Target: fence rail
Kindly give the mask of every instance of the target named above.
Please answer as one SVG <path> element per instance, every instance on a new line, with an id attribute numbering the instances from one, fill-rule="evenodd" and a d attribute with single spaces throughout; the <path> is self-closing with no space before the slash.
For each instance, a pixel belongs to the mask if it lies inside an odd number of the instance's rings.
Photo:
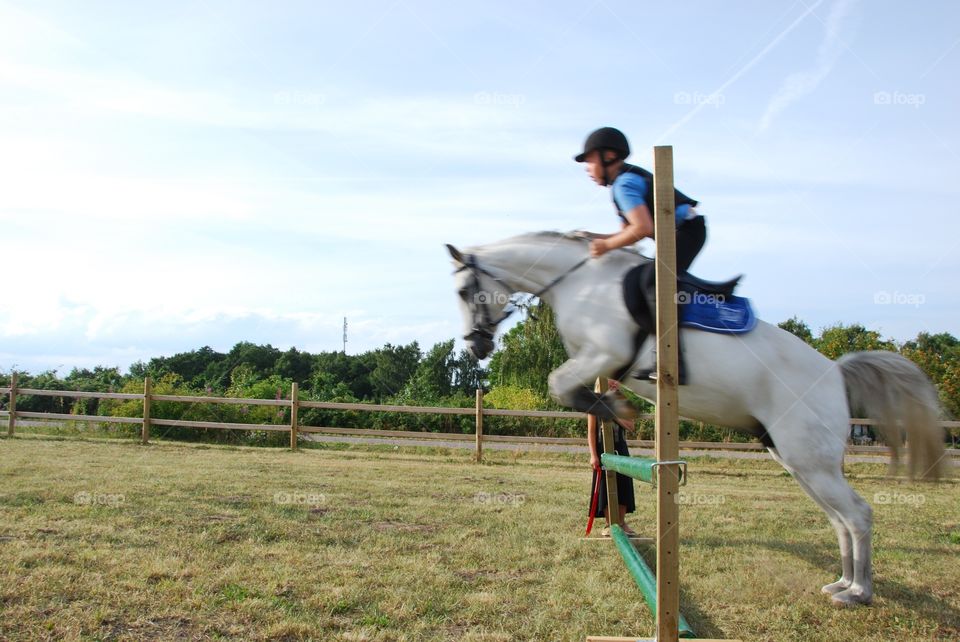
<path id="1" fill-rule="evenodd" d="M 312 408 L 317 409 L 340 410 L 377 411 L 409 413 L 461 415 L 472 415 L 475 411 L 471 408 L 415 406 L 351 403 L 333 402 L 299 401 L 300 408 Z M 572 415 L 577 413 L 568 413 Z"/>
<path id="2" fill-rule="evenodd" d="M 68 414 L 60 413 L 47 413 L 16 411 L 16 418 L 33 419 L 48 419 L 74 421 L 114 423 L 127 424 L 134 424 L 139 425 L 143 423 L 141 418 L 103 416 L 93 415 Z"/>
<path id="3" fill-rule="evenodd" d="M 141 441 L 149 442 L 149 427 L 156 426 L 210 429 L 271 431 L 291 433 L 291 449 L 296 449 L 298 433 L 457 441 L 476 441 L 477 461 L 481 459 L 483 442 L 522 443 L 548 445 L 585 445 L 585 438 L 533 437 L 485 434 L 482 417 L 501 417 L 575 419 L 584 420 L 587 415 L 581 412 L 559 411 L 513 410 L 484 408 L 482 391 L 477 391 L 476 407 L 468 408 L 329 402 L 300 400 L 296 384 L 291 390 L 290 399 L 262 399 L 152 394 L 152 383 L 149 377 L 144 380 L 144 394 L 53 390 L 18 388 L 15 373 L 9 387 L 0 387 L 0 395 L 8 395 L 8 410 L 0 410 L 0 417 L 8 420 L 8 435 L 13 437 L 18 419 L 73 421 L 96 423 L 132 424 L 142 426 Z M 444 433 L 309 426 L 300 423 L 298 411 L 302 408 L 313 409 L 475 416 L 476 433 Z M 161 419 L 150 416 L 152 402 L 201 403 L 283 407 L 291 409 L 291 422 L 287 424 L 257 424 Z M 29 396 L 130 400 L 142 401 L 144 417 L 126 417 L 17 411 L 17 396 Z M 757 443 L 713 442 L 684 442 L 680 445 L 686 450 L 714 450 L 765 451 L 765 447 Z M 887 447 L 850 445 L 848 453 L 884 453 Z M 627 440 L 630 447 L 653 448 L 653 440 Z M 850 425 L 876 425 L 876 421 L 864 418 L 852 418 Z M 940 425 L 946 428 L 960 428 L 960 421 L 941 421 Z M 636 418 L 643 420 L 653 420 L 654 414 L 643 414 Z M 950 449 L 949 454 L 954 457 L 960 456 L 960 449 Z"/>
<path id="4" fill-rule="evenodd" d="M 56 397 L 85 398 L 108 399 L 131 400 L 139 400 L 143 398 L 143 394 L 125 393 L 109 393 L 57 390 L 48 390 L 24 388 L 17 388 L 17 395 L 26 395 Z M 0 394 L 9 393 L 9 389 L 0 389 Z"/>

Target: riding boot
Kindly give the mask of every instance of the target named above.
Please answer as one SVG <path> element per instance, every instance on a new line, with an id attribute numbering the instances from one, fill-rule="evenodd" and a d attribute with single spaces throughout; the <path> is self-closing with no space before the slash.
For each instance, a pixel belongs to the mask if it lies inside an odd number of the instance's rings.
<path id="1" fill-rule="evenodd" d="M 649 316 L 650 328 L 650 335 L 656 340 L 656 312 L 657 308 L 654 265 L 650 264 L 641 276 L 640 283 L 640 288 L 646 302 Z M 641 367 L 632 374 L 635 379 L 657 381 L 656 352 L 656 342 L 652 352 L 652 364 L 647 367 Z M 686 385 L 686 370 L 680 342 L 678 328 L 678 385 Z M 678 319 L 679 321 L 682 304 L 678 303 Z"/>
<path id="2" fill-rule="evenodd" d="M 652 351 L 653 361 L 653 365 L 649 367 L 639 367 L 632 375 L 635 379 L 657 381 L 656 348 Z M 683 354 L 679 332 L 678 335 L 678 385 L 686 385 L 686 373 L 685 360 Z"/>
<path id="3" fill-rule="evenodd" d="M 654 349 L 652 353 L 653 357 L 653 365 L 650 367 L 642 367 L 636 370 L 632 376 L 637 379 L 647 379 L 655 382 L 658 378 L 656 363 L 656 350 Z M 678 337 L 678 385 L 686 385 L 687 381 L 686 374 L 685 360 L 683 354 L 680 343 L 679 334 Z"/>

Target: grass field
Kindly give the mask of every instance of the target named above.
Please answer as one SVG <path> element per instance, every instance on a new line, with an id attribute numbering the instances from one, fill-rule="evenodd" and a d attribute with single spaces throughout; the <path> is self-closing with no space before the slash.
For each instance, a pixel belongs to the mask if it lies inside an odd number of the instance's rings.
<path id="1" fill-rule="evenodd" d="M 24 436 L 0 441 L 0 640 L 39 640 L 583 640 L 586 635 L 651 635 L 652 619 L 611 543 L 581 542 L 590 478 L 586 457 L 488 451 L 484 465 L 472 464 L 469 451 L 362 446 L 280 450 L 159 442 L 144 446 L 124 441 Z M 840 563 L 834 534 L 822 513 L 772 461 L 692 459 L 682 512 L 681 601 L 685 615 L 700 636 L 749 640 L 960 640 L 960 487 L 954 482 L 933 486 L 887 480 L 880 464 L 858 464 L 847 467 L 853 486 L 874 506 L 876 599 L 872 608 L 834 609 L 817 589 L 835 578 Z M 637 482 L 638 512 L 627 519 L 637 530 L 650 532 L 654 513 L 653 491 Z"/>

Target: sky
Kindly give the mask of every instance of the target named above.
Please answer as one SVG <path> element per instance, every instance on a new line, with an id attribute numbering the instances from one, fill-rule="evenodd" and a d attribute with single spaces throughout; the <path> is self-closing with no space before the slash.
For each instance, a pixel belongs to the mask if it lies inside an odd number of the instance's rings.
<path id="1" fill-rule="evenodd" d="M 399 0 L 380 2 L 62 2 L 0 2 L 0 258 L 4 263 L 0 305 L 0 371 L 118 366 L 206 346 L 225 352 L 239 340 L 316 352 L 342 349 L 342 319 L 348 318 L 348 354 L 417 340 L 422 349 L 462 334 L 445 243 L 468 247 L 539 229 L 615 232 L 619 225 L 606 190 L 594 184 L 572 158 L 591 129 L 614 125 L 628 134 L 635 164 L 651 167 L 653 145 L 674 145 L 676 185 L 701 202 L 709 239 L 691 271 L 710 280 L 745 274 L 740 290 L 771 323 L 797 315 L 816 330 L 835 323 L 859 323 L 901 342 L 923 331 L 960 333 L 957 275 L 960 262 L 960 84 L 960 3 L 865 0 L 622 2 L 607 0 L 460 3 Z"/>

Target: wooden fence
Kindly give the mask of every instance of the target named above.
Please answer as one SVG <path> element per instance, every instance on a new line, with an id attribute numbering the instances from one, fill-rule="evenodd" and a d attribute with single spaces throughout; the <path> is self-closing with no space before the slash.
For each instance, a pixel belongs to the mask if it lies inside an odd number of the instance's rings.
<path id="1" fill-rule="evenodd" d="M 476 461 L 482 461 L 482 444 L 495 442 L 525 444 L 586 446 L 586 438 L 532 437 L 483 434 L 483 417 L 559 418 L 586 420 L 586 413 L 567 411 L 507 410 L 483 407 L 483 390 L 476 390 L 476 402 L 474 408 L 434 407 L 310 401 L 300 399 L 298 385 L 293 383 L 289 399 L 260 399 L 205 396 L 165 395 L 153 394 L 151 378 L 144 378 L 144 393 L 115 393 L 19 388 L 15 372 L 9 387 L 0 387 L 0 395 L 9 395 L 8 411 L 0 411 L 0 418 L 7 418 L 7 436 L 14 436 L 18 420 L 52 420 L 141 425 L 141 443 L 148 443 L 152 427 L 171 427 L 289 432 L 290 448 L 296 450 L 300 434 L 321 434 L 475 442 Z M 475 434 L 339 428 L 302 425 L 299 420 L 300 409 L 318 409 L 454 415 L 474 415 Z M 227 404 L 289 408 L 291 420 L 285 424 L 232 423 L 162 419 L 150 416 L 153 402 L 171 402 Z M 142 417 L 126 417 L 17 411 L 17 397 L 27 395 L 84 399 L 139 400 L 142 404 Z M 760 443 L 694 442 L 681 442 L 683 449 L 712 450 L 766 451 Z M 848 446 L 848 453 L 861 454 L 885 453 L 888 448 L 881 446 Z M 630 447 L 653 448 L 653 440 L 627 440 Z M 859 425 L 872 425 L 877 422 L 869 419 L 854 418 L 849 423 Z M 944 428 L 959 428 L 960 421 L 942 421 Z M 655 415 L 645 413 L 637 418 L 650 421 Z M 960 457 L 960 450 L 950 449 L 951 457 Z"/>

